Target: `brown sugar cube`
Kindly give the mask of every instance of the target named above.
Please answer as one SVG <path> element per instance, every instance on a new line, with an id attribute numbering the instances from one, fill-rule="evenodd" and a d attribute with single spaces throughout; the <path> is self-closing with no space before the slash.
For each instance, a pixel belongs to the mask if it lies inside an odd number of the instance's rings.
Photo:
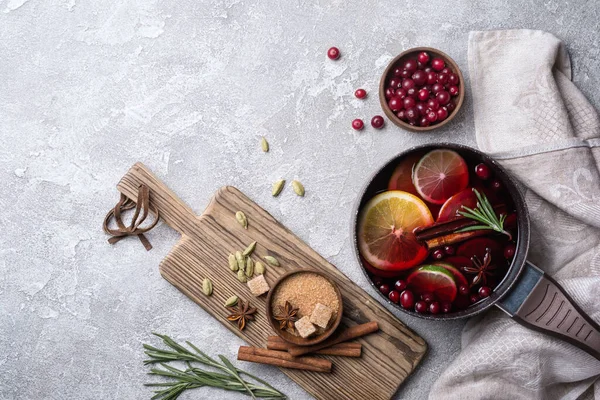
<path id="1" fill-rule="evenodd" d="M 324 305 L 319 303 L 317 303 L 310 317 L 310 322 L 324 329 L 326 329 L 331 318 L 333 311 L 330 307 Z"/>
<path id="2" fill-rule="evenodd" d="M 265 279 L 264 275 L 258 275 L 258 276 L 247 282 L 247 284 L 249 288 L 253 295 L 258 297 L 265 293 L 267 293 L 270 289 L 269 285 Z"/>
<path id="3" fill-rule="evenodd" d="M 295 322 L 295 327 L 298 332 L 302 338 L 306 338 L 315 333 L 316 329 L 314 325 L 310 322 L 310 318 L 308 316 L 304 316 L 299 320 Z"/>

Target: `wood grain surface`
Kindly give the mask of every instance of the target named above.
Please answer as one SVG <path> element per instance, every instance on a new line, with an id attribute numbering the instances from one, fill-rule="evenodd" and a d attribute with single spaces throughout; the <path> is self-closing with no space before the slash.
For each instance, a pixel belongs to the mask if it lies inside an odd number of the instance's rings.
<path id="1" fill-rule="evenodd" d="M 285 369 L 280 370 L 318 399 L 390 399 L 399 386 L 414 369 L 426 352 L 427 346 L 425 342 L 370 296 L 264 210 L 237 189 L 229 186 L 220 188 L 202 215 L 198 216 L 141 163 L 136 163 L 119 182 L 118 190 L 135 201 L 140 183 L 150 187 L 150 200 L 166 223 L 183 236 L 160 264 L 161 275 L 233 332 L 254 347 L 265 347 L 268 336 L 274 334 L 266 319 L 265 304 L 266 296 L 254 298 L 245 284 L 240 283 L 228 266 L 228 255 L 244 248 L 253 241 L 258 242 L 253 258 L 257 260 L 269 254 L 275 257 L 282 263 L 279 268 L 266 265 L 267 271 L 265 277 L 271 286 L 284 273 L 301 268 L 320 270 L 328 273 L 341 289 L 344 305 L 344 314 L 340 329 L 371 321 L 378 321 L 380 331 L 357 340 L 363 347 L 362 358 L 319 356 L 333 361 L 334 366 L 331 374 Z M 251 321 L 241 333 L 235 324 L 226 319 L 228 313 L 223 304 L 233 294 L 250 301 L 258 310 L 256 321 Z M 202 280 L 207 277 L 213 281 L 213 296 L 207 297 L 202 292 Z M 244 229 L 237 223 L 234 214 L 241 209 L 248 218 L 248 230 Z"/>

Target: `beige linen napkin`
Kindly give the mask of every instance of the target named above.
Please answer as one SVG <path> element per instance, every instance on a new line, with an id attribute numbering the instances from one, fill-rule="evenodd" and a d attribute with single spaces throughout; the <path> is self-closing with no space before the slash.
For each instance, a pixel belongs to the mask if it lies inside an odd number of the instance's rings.
<path id="1" fill-rule="evenodd" d="M 571 68 L 568 55 L 562 42 L 549 33 L 529 30 L 471 32 L 469 43 L 469 63 L 477 141 L 480 148 L 495 157 L 521 182 L 531 216 L 532 233 L 529 260 L 553 276 L 596 322 L 600 322 L 600 124 L 597 113 L 571 81 Z M 462 350 L 456 359 L 433 386 L 429 399 L 600 399 L 600 361 L 566 342 L 522 327 L 496 309 L 468 322 L 462 334 Z"/>

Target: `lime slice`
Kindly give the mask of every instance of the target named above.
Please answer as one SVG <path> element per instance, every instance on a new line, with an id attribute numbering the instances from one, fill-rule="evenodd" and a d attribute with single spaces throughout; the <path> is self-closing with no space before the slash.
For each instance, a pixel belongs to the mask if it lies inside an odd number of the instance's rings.
<path id="1" fill-rule="evenodd" d="M 438 300 L 443 301 L 451 302 L 456 298 L 457 292 L 457 286 L 451 273 L 446 268 L 435 265 L 426 265 L 419 268 L 408 276 L 407 281 L 408 286 L 415 294 L 432 293 Z"/>

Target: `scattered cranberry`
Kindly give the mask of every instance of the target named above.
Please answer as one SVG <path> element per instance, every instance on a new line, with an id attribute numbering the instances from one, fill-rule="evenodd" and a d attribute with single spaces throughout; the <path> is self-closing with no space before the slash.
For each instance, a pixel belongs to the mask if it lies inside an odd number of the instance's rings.
<path id="1" fill-rule="evenodd" d="M 475 173 L 480 179 L 485 180 L 489 179 L 491 175 L 491 171 L 489 167 L 485 164 L 481 163 L 475 166 Z"/>
<path id="2" fill-rule="evenodd" d="M 434 111 L 430 109 L 427 113 L 426 116 L 427 120 L 431 123 L 437 121 L 437 115 L 436 111 Z M 434 257 L 435 259 L 435 256 Z"/>
<path id="3" fill-rule="evenodd" d="M 400 298 L 400 295 L 398 291 L 393 290 L 389 292 L 388 297 L 393 303 L 398 303 Z"/>
<path id="4" fill-rule="evenodd" d="M 379 289 L 382 294 L 387 296 L 389 294 L 390 290 L 390 289 L 389 285 L 384 283 L 385 284 L 380 285 L 379 288 Z"/>
<path id="5" fill-rule="evenodd" d="M 459 289 L 459 293 L 463 295 L 468 295 L 469 293 L 469 287 L 465 285 L 460 285 L 458 291 Z"/>
<path id="6" fill-rule="evenodd" d="M 459 81 L 459 78 L 457 74 L 453 73 L 449 73 L 448 76 L 448 83 L 451 85 L 458 85 Z"/>
<path id="7" fill-rule="evenodd" d="M 431 61 L 431 65 L 432 67 L 435 71 L 442 71 L 445 67 L 445 62 L 440 58 L 435 58 Z"/>
<path id="8" fill-rule="evenodd" d="M 340 52 L 338 48 L 336 47 L 332 47 L 328 50 L 327 55 L 331 60 L 337 60 L 340 56 Z"/>
<path id="9" fill-rule="evenodd" d="M 477 303 L 480 299 L 479 295 L 477 294 L 472 294 L 469 298 L 469 299 L 471 303 L 472 304 Z"/>
<path id="10" fill-rule="evenodd" d="M 452 310 L 452 304 L 449 302 L 443 302 L 441 305 L 441 309 L 443 313 L 447 314 L 448 313 Z"/>
<path id="11" fill-rule="evenodd" d="M 448 92 L 449 92 L 451 96 L 457 96 L 459 94 L 459 90 L 458 86 L 453 85 L 455 86 L 451 86 L 448 88 Z"/>
<path id="12" fill-rule="evenodd" d="M 396 93 L 395 89 L 391 87 L 388 87 L 385 91 L 385 96 L 388 100 L 392 98 Z M 398 90 L 400 90 L 399 88 Z"/>
<path id="13" fill-rule="evenodd" d="M 497 180 L 492 181 L 491 185 L 492 187 L 495 191 L 498 191 L 502 189 L 502 184 L 499 180 L 495 179 Z"/>
<path id="14" fill-rule="evenodd" d="M 405 110 L 401 110 L 397 113 L 397 117 L 401 120 L 403 121 L 407 121 L 406 112 Z"/>
<path id="15" fill-rule="evenodd" d="M 439 302 L 435 301 L 436 302 L 432 302 L 429 306 L 429 312 L 434 315 L 439 313 L 441 310 L 441 306 Z"/>
<path id="16" fill-rule="evenodd" d="M 360 98 L 358 99 L 363 99 L 367 96 L 367 92 L 363 89 L 357 89 L 355 92 L 355 97 Z"/>
<path id="17" fill-rule="evenodd" d="M 429 62 L 430 58 L 429 54 L 426 52 L 422 52 L 418 54 L 417 59 L 420 63 L 425 64 L 426 64 Z"/>
<path id="18" fill-rule="evenodd" d="M 436 300 L 434 295 L 432 293 L 426 292 L 421 295 L 421 300 L 425 301 L 428 305 Z"/>
<path id="19" fill-rule="evenodd" d="M 410 59 L 406 61 L 404 65 L 404 69 L 410 72 L 410 73 L 414 73 L 417 69 L 418 68 L 416 60 L 414 60 Z"/>
<path id="20" fill-rule="evenodd" d="M 427 80 L 427 73 L 421 70 L 417 70 L 412 76 L 412 79 L 416 85 L 421 86 L 425 84 Z"/>
<path id="21" fill-rule="evenodd" d="M 444 252 L 448 255 L 454 255 L 455 253 L 455 248 L 452 246 L 445 246 L 444 248 Z"/>
<path id="22" fill-rule="evenodd" d="M 381 116 L 377 115 L 372 118 L 371 123 L 372 127 L 373 127 L 377 129 L 381 129 L 384 125 L 384 118 Z"/>
<path id="23" fill-rule="evenodd" d="M 486 298 L 490 296 L 492 292 L 492 290 L 490 287 L 486 286 L 481 286 L 478 292 L 478 293 L 481 298 Z"/>
<path id="24" fill-rule="evenodd" d="M 448 112 L 446 108 L 447 107 L 442 107 L 437 110 L 437 119 L 438 121 L 442 121 L 448 117 Z"/>
<path id="25" fill-rule="evenodd" d="M 362 130 L 364 126 L 364 124 L 362 120 L 360 119 L 356 119 L 352 121 L 352 125 L 353 129 L 358 130 Z"/>
<path id="26" fill-rule="evenodd" d="M 405 280 L 399 279 L 399 280 L 395 282 L 394 286 L 396 291 L 400 292 L 404 291 L 407 287 L 407 284 Z"/>
<path id="27" fill-rule="evenodd" d="M 420 89 L 418 92 L 418 97 L 421 101 L 425 101 L 425 100 L 429 99 L 430 94 L 428 90 L 426 89 Z"/>
<path id="28" fill-rule="evenodd" d="M 442 84 L 438 83 L 434 83 L 432 86 L 432 92 L 437 95 L 440 92 L 444 90 L 444 86 Z"/>
<path id="29" fill-rule="evenodd" d="M 412 108 L 407 109 L 405 114 L 409 122 L 416 122 L 419 117 L 419 112 L 417 108 L 416 107 L 412 107 Z"/>
<path id="30" fill-rule="evenodd" d="M 403 100 L 403 105 L 406 110 L 411 109 L 409 108 L 415 107 L 416 103 L 416 101 L 411 97 L 405 97 Z"/>
<path id="31" fill-rule="evenodd" d="M 426 313 L 427 311 L 428 306 L 426 302 L 424 301 L 417 301 L 415 304 L 415 311 L 418 313 Z"/>
<path id="32" fill-rule="evenodd" d="M 398 78 L 392 78 L 389 83 L 389 85 L 390 87 L 395 89 L 401 86 L 402 80 Z"/>
<path id="33" fill-rule="evenodd" d="M 514 256 L 516 251 L 516 247 L 515 243 L 510 242 L 512 243 L 507 244 L 504 249 L 504 256 L 507 260 L 511 260 Z"/>
<path id="34" fill-rule="evenodd" d="M 408 90 L 415 87 L 415 82 L 414 80 L 409 78 L 410 79 L 404 79 L 402 82 L 402 88 Z"/>
<path id="35" fill-rule="evenodd" d="M 407 94 L 406 90 L 402 89 L 403 88 L 399 88 L 395 90 L 395 95 L 403 99 Z"/>
<path id="36" fill-rule="evenodd" d="M 436 111 L 438 110 L 440 106 L 438 100 L 434 99 L 436 98 L 430 98 L 427 104 L 429 109 Z"/>
<path id="37" fill-rule="evenodd" d="M 400 299 L 400 303 L 403 308 L 408 309 L 412 308 L 414 306 L 415 302 L 414 296 L 412 292 L 408 290 L 405 290 L 401 292 Z"/>
<path id="38" fill-rule="evenodd" d="M 389 108 L 394 112 L 398 112 L 399 110 L 403 108 L 403 99 L 402 99 L 398 97 L 393 97 L 389 100 L 388 104 Z M 405 98 L 404 100 L 408 99 L 409 98 Z"/>
<path id="39" fill-rule="evenodd" d="M 450 100 L 450 95 L 447 91 L 443 90 L 442 90 L 438 92 L 437 91 L 436 98 L 440 104 L 441 105 L 446 105 Z"/>

